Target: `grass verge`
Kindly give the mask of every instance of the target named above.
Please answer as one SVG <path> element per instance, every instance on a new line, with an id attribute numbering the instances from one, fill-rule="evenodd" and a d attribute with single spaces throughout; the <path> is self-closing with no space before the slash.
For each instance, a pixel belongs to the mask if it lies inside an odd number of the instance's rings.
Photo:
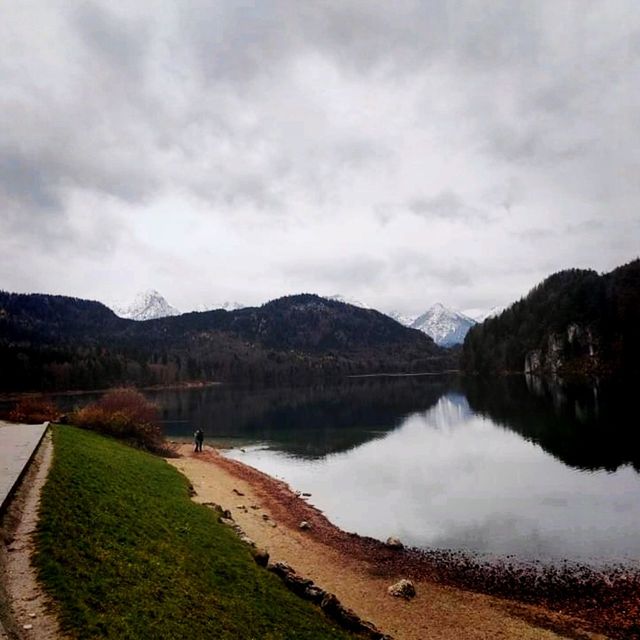
<path id="1" fill-rule="evenodd" d="M 246 546 L 227 528 L 218 523 L 214 512 L 189 500 L 187 480 L 162 460 L 98 435 L 68 426 L 56 426 L 53 430 L 55 452 L 53 466 L 43 493 L 37 543 L 37 565 L 44 587 L 59 605 L 63 630 L 76 638 L 159 639 L 195 638 L 262 639 L 322 639 L 354 637 L 335 627 L 320 611 L 290 593 L 276 577 L 256 566 Z"/>

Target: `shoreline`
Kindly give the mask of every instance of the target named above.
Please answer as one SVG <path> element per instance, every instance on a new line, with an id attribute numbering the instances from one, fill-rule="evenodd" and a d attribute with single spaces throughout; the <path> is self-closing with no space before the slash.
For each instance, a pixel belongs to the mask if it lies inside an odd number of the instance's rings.
<path id="1" fill-rule="evenodd" d="M 163 385 L 155 385 L 139 387 L 132 385 L 123 384 L 104 388 L 89 389 L 47 391 L 40 390 L 20 391 L 12 391 L 0 392 L 0 402 L 8 402 L 17 400 L 27 397 L 60 397 L 77 396 L 97 394 L 103 394 L 118 388 L 132 388 L 138 391 L 156 391 L 194 389 L 206 388 L 223 385 L 222 381 L 188 381 L 186 382 Z"/>
<path id="2" fill-rule="evenodd" d="M 384 631 L 398 638 L 428 638 L 479 637 L 462 633 L 459 624 L 453 632 L 451 620 L 439 618 L 440 631 L 434 631 L 429 623 L 438 613 L 419 597 L 414 601 L 400 604 L 386 594 L 386 588 L 401 578 L 409 578 L 416 583 L 419 595 L 427 591 L 429 600 L 440 602 L 443 607 L 459 609 L 474 619 L 472 611 L 488 625 L 497 625 L 483 631 L 488 637 L 516 621 L 536 631 L 531 637 L 545 637 L 541 633 L 548 632 L 554 637 L 589 638 L 604 633 L 613 638 L 634 637 L 640 630 L 634 627 L 640 613 L 640 571 L 615 568 L 601 572 L 579 565 L 553 567 L 521 565 L 511 560 L 479 561 L 467 554 L 451 551 L 427 551 L 409 548 L 393 549 L 378 540 L 343 531 L 331 523 L 324 514 L 283 482 L 238 461 L 227 458 L 211 446 L 196 456 L 189 445 L 177 445 L 182 457 L 169 461 L 191 479 L 199 502 L 214 502 L 231 511 L 234 519 L 259 546 L 267 549 L 275 560 L 283 560 L 345 601 L 343 585 L 357 577 L 361 596 L 347 598 L 345 603 Z M 407 627 L 415 623 L 423 606 L 428 614 L 424 622 L 430 630 L 427 635 L 416 634 Z M 511 630 L 507 633 L 528 637 L 526 629 Z M 310 523 L 311 529 L 301 531 L 299 525 L 303 521 Z M 462 616 L 459 610 L 448 618 Z M 332 563 L 337 570 L 324 566 Z M 480 624 L 470 619 L 468 625 Z"/>

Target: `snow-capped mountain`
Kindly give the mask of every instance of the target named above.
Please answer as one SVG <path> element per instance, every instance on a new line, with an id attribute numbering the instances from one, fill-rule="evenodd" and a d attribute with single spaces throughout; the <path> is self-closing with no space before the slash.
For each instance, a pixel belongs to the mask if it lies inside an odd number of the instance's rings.
<path id="1" fill-rule="evenodd" d="M 119 317 L 137 320 L 147 320 L 170 316 L 180 315 L 180 311 L 168 303 L 164 297 L 156 290 L 151 289 L 146 291 L 138 293 L 130 305 L 122 306 L 113 306 L 112 309 Z"/>
<path id="2" fill-rule="evenodd" d="M 370 306 L 356 299 L 337 294 L 330 296 L 326 296 L 326 299 L 332 300 L 352 305 L 353 306 L 360 307 L 366 309 L 370 309 Z"/>
<path id="3" fill-rule="evenodd" d="M 385 314 L 398 322 L 404 326 L 411 327 L 415 320 L 415 317 L 408 316 L 396 311 L 390 311 Z"/>
<path id="4" fill-rule="evenodd" d="M 456 344 L 461 344 L 470 328 L 477 323 L 476 321 L 461 313 L 449 309 L 440 303 L 436 303 L 425 313 L 420 316 L 412 323 L 411 327 L 422 331 L 431 337 L 439 346 L 452 346 Z"/>
<path id="5" fill-rule="evenodd" d="M 193 310 L 199 312 L 203 312 L 222 309 L 228 311 L 232 311 L 245 308 L 247 307 L 247 305 L 236 301 L 227 301 L 223 302 L 202 303 L 197 305 Z"/>

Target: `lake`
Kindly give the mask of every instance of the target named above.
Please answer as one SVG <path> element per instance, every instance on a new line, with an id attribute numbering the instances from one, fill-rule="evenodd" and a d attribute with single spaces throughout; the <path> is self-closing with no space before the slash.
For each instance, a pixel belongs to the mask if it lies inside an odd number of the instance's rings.
<path id="1" fill-rule="evenodd" d="M 636 443 L 637 420 L 632 419 L 636 399 L 626 385 L 565 385 L 518 377 L 487 380 L 434 377 L 350 379 L 341 384 L 309 388 L 247 389 L 223 385 L 204 388 L 153 392 L 148 395 L 161 406 L 165 432 L 171 438 L 190 438 L 197 425 L 204 429 L 207 440 L 225 447 L 229 456 L 286 481 L 295 490 L 313 494 L 309 500 L 340 528 L 381 539 L 394 535 L 410 546 L 463 550 L 493 557 L 513 554 L 523 559 L 584 561 L 593 564 L 635 560 L 640 557 L 640 453 Z"/>

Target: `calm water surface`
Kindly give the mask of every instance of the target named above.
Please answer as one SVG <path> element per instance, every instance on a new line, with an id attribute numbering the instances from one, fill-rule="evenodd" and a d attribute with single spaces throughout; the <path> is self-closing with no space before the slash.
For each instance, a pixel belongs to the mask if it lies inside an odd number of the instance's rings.
<path id="1" fill-rule="evenodd" d="M 640 555 L 640 477 L 629 464 L 614 472 L 577 470 L 565 464 L 534 443 L 471 411 L 465 397 L 447 393 L 428 411 L 407 416 L 397 429 L 348 451 L 309 460 L 291 454 L 270 443 L 256 444 L 242 451 L 232 450 L 228 455 L 288 481 L 293 488 L 313 493 L 312 501 L 342 528 L 382 539 L 392 534 L 413 546 L 464 549 L 494 554 L 516 554 L 523 557 L 600 559 Z"/>
<path id="2" fill-rule="evenodd" d="M 241 389 L 224 386 L 193 390 L 159 392 L 152 396 L 162 405 L 166 432 L 173 437 L 190 436 L 197 425 L 203 427 L 208 440 L 227 443 L 227 455 L 287 481 L 293 489 L 312 493 L 311 501 L 342 529 L 382 539 L 395 535 L 409 545 L 467 550 L 492 555 L 514 554 L 526 559 L 569 559 L 597 563 L 640 558 L 640 455 L 634 435 L 637 420 L 632 419 L 630 392 L 623 388 L 571 387 L 516 378 L 485 381 L 409 378 L 353 380 L 339 386 L 304 389 Z"/>

